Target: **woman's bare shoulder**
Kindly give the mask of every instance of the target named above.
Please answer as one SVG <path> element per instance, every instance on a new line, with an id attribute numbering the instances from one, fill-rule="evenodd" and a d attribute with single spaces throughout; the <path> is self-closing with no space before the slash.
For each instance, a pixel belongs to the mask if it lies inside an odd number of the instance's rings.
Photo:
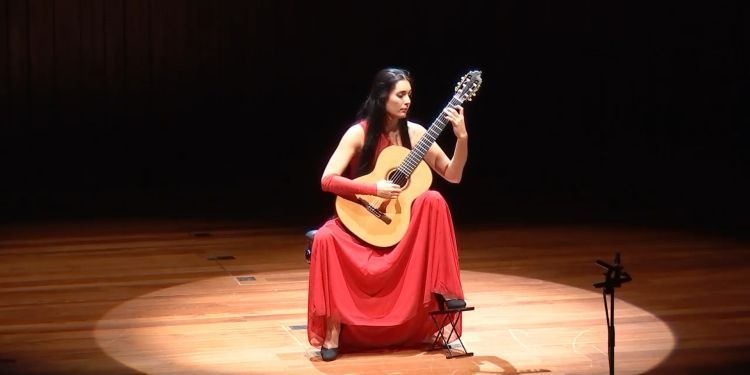
<path id="1" fill-rule="evenodd" d="M 342 141 L 355 145 L 359 145 L 363 143 L 365 136 L 365 132 L 362 122 L 350 126 L 342 137 Z"/>

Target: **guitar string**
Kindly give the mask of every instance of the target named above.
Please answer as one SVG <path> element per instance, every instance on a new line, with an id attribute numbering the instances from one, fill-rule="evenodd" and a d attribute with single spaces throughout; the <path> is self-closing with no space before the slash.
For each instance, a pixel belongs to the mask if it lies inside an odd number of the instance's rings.
<path id="1" fill-rule="evenodd" d="M 411 151 L 402 164 L 407 166 L 408 173 L 401 170 L 400 167 L 395 170 L 391 176 L 390 181 L 393 183 L 403 187 L 408 179 L 407 174 L 411 174 L 415 170 L 422 158 L 419 160 L 412 160 L 412 154 Z M 432 125 L 425 135 L 429 135 L 433 139 L 428 142 L 425 141 L 427 137 L 423 137 L 415 146 L 415 149 L 419 150 L 424 156 L 429 148 L 426 143 L 431 145 L 440 134 L 440 132 L 436 131 Z M 446 106 L 434 123 L 438 123 L 443 127 L 447 126 L 445 112 Z M 379 197 L 368 203 L 374 207 L 379 207 L 386 201 Z M 450 100 L 449 105 L 455 106 L 454 101 L 461 105 L 461 101 L 454 96 Z"/>
<path id="2" fill-rule="evenodd" d="M 412 151 L 408 154 L 406 158 L 397 169 L 405 175 L 410 175 L 417 167 L 430 147 L 435 141 L 447 124 L 446 120 L 445 109 L 450 106 L 454 106 L 462 104 L 461 100 L 456 98 L 454 94 L 449 103 L 443 110 L 433 124 L 438 123 L 441 127 L 440 131 L 437 131 L 435 126 L 431 126 Z M 414 150 L 418 150 L 423 156 L 417 159 L 415 156 Z M 401 166 L 405 166 L 406 171 L 401 171 Z M 407 181 L 403 181 L 397 184 L 401 185 Z"/>
<path id="3" fill-rule="evenodd" d="M 393 172 L 396 176 L 390 180 L 391 182 L 403 187 L 408 180 L 408 176 L 416 169 L 431 145 L 435 142 L 438 137 L 447 124 L 447 118 L 444 110 L 450 106 L 454 107 L 463 103 L 463 101 L 459 99 L 454 95 L 450 100 L 448 105 L 444 107 L 440 114 L 433 124 L 437 123 L 441 126 L 439 132 L 436 126 L 431 126 L 417 144 L 414 149 L 410 151 L 406 158 L 397 169 Z M 385 201 L 379 197 L 368 204 L 379 208 Z M 422 153 L 422 157 L 418 158 L 420 160 L 412 160 L 416 159 L 413 152 L 415 149 Z M 402 170 L 401 166 L 406 166 L 406 171 Z"/>

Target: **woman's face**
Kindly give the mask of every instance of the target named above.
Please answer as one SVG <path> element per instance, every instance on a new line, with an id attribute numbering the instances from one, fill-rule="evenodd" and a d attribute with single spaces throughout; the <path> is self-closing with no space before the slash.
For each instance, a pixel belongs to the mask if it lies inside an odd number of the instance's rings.
<path id="1" fill-rule="evenodd" d="M 385 106 L 386 112 L 390 117 L 400 119 L 406 117 L 411 101 L 411 86 L 408 80 L 402 80 L 398 81 L 389 95 Z"/>

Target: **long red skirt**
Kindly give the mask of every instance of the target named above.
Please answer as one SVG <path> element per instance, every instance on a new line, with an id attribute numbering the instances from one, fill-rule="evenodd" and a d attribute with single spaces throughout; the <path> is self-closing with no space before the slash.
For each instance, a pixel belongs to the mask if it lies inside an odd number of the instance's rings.
<path id="1" fill-rule="evenodd" d="M 428 313 L 438 308 L 432 293 L 437 292 L 449 298 L 463 298 L 456 242 L 450 211 L 443 197 L 438 192 L 430 190 L 421 195 L 413 202 L 411 222 L 404 238 L 395 246 L 388 248 L 376 248 L 362 241 L 348 231 L 338 219 L 331 219 L 322 226 L 315 235 L 309 273 L 308 318 L 307 332 L 310 345 L 321 346 L 325 339 L 327 315 L 338 318 L 343 323 L 338 345 L 342 350 L 393 347 L 412 347 L 429 340 L 437 330 Z M 461 321 L 456 327 L 460 337 Z"/>

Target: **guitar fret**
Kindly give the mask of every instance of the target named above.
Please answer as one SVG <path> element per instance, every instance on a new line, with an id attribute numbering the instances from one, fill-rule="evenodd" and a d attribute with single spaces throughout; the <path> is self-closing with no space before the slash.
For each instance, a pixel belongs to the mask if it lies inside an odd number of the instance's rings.
<path id="1" fill-rule="evenodd" d="M 405 176 L 408 179 L 421 162 L 431 146 L 442 132 L 449 122 L 445 114 L 445 109 L 455 107 L 462 104 L 463 100 L 454 96 L 450 99 L 449 103 L 431 125 L 417 144 L 413 148 L 399 166 L 398 168 Z"/>

